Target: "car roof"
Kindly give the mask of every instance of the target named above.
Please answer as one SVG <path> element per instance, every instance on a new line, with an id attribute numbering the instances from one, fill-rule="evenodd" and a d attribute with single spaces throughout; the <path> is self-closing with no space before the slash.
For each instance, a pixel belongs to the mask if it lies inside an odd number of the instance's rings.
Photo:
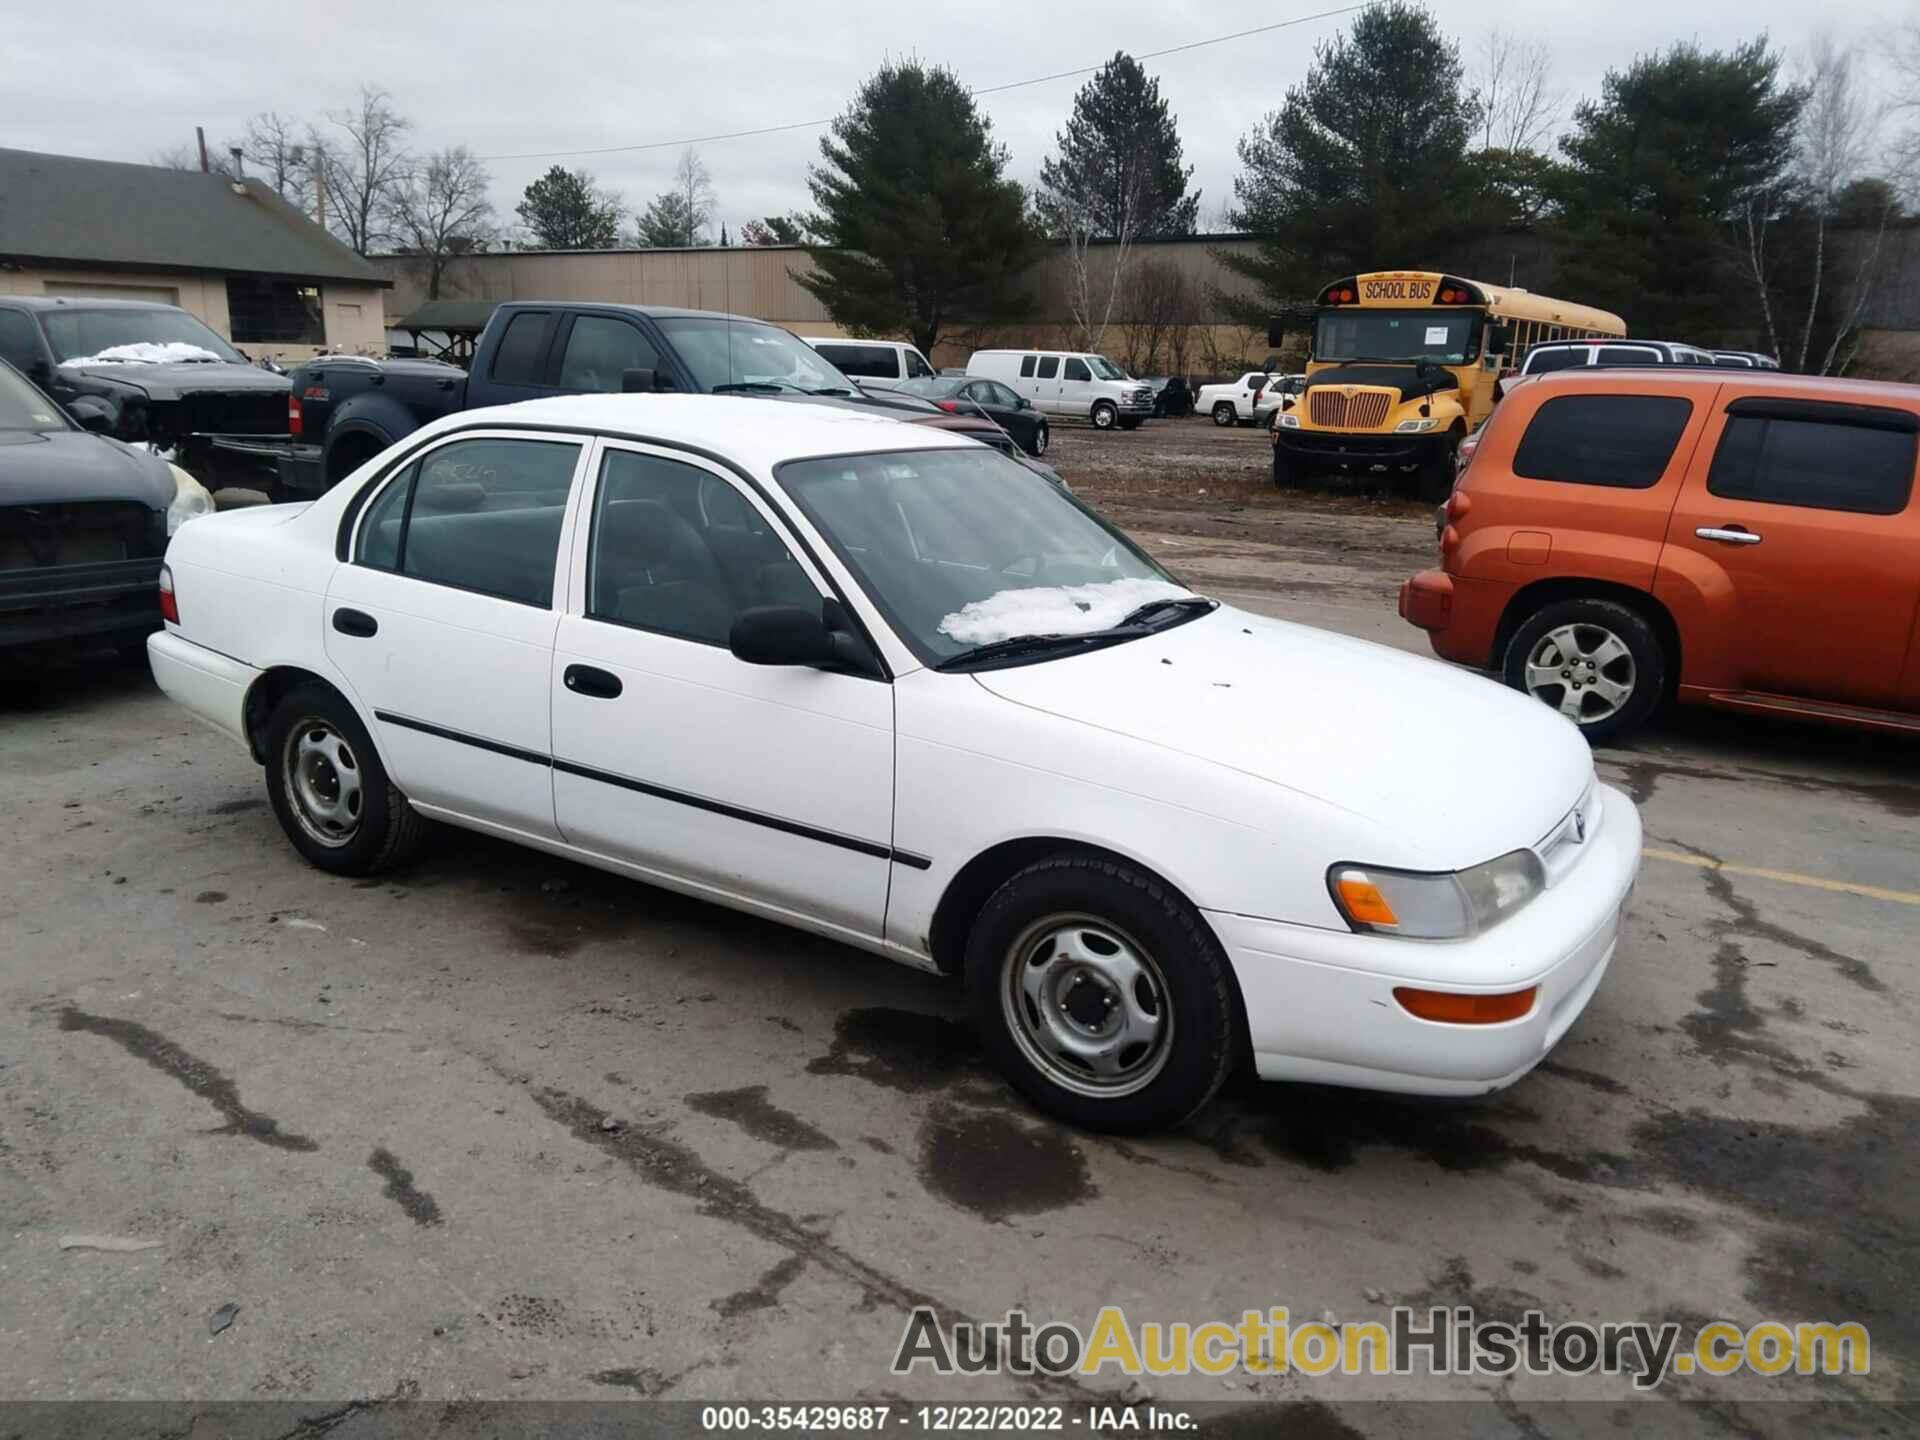
<path id="1" fill-rule="evenodd" d="M 761 325 L 776 329 L 785 328 L 773 322 L 750 316 L 726 312 L 667 306 L 576 300 L 516 300 L 501 303 L 497 308 L 501 310 L 534 310 L 563 308 L 570 311 L 602 311 L 633 314 L 654 318 L 701 318 L 725 320 L 743 324 Z"/>
<path id="2" fill-rule="evenodd" d="M 1639 390 L 1675 394 L 1711 393 L 1730 388 L 1742 395 L 1760 395 L 1885 406 L 1920 410 L 1920 387 L 1894 382 L 1800 375 L 1757 369 L 1655 365 L 1576 368 L 1527 377 L 1526 392 L 1547 395 L 1562 389 L 1619 391 L 1624 380 Z"/>
<path id="3" fill-rule="evenodd" d="M 668 394 L 602 394 L 554 397 L 459 412 L 426 427 L 436 433 L 484 426 L 553 428 L 667 443 L 709 451 L 763 473 L 785 460 L 844 454 L 964 447 L 973 441 L 932 426 L 912 423 L 881 411 L 820 406 L 736 395 Z"/>
<path id="4" fill-rule="evenodd" d="M 176 311 L 182 307 L 158 302 L 79 296 L 68 297 L 28 296 L 0 296 L 0 305 L 39 311 L 47 311 L 70 308 L 160 311 Z"/>

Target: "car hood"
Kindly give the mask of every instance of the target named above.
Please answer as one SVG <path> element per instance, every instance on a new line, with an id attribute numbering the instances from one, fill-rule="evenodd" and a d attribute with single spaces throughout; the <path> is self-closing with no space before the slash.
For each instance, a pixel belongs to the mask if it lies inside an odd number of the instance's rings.
<path id="1" fill-rule="evenodd" d="M 289 378 L 250 365 L 225 362 L 163 363 L 120 362 L 89 362 L 61 366 L 66 370 L 136 388 L 154 400 L 176 400 L 188 393 L 287 392 L 290 388 Z"/>
<path id="2" fill-rule="evenodd" d="M 168 464 L 149 452 L 88 432 L 70 431 L 46 433 L 0 430 L 0 507 L 92 500 L 136 500 L 162 512 L 173 502 L 176 487 Z"/>
<path id="3" fill-rule="evenodd" d="M 1537 841 L 1567 815 L 1593 777 L 1587 742 L 1570 723 L 1542 704 L 1470 672 L 1367 642 L 1223 607 L 1204 617 L 1153 636 L 1070 658 L 976 673 L 978 683 L 1007 700 L 1199 758 L 1361 816 L 1406 845 L 1408 857 L 1356 857 L 1432 869 L 1464 868 Z"/>

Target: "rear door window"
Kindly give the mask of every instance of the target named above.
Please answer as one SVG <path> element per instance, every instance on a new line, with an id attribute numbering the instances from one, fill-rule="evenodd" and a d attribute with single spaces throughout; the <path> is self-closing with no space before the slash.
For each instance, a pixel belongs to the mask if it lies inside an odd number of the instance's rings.
<path id="1" fill-rule="evenodd" d="M 534 385 L 543 383 L 543 365 L 551 313 L 544 311 L 522 311 L 514 314 L 508 322 L 495 351 L 490 373 L 493 380 L 501 384 Z"/>
<path id="2" fill-rule="evenodd" d="M 1904 511 L 1911 494 L 1916 458 L 1915 419 L 1906 412 L 1886 409 L 1793 402 L 1770 406 L 1763 402 L 1734 402 L 1708 475 L 1708 492 L 1724 498 L 1800 507 L 1886 515 Z"/>
<path id="3" fill-rule="evenodd" d="M 1561 396 L 1548 400 L 1534 415 L 1516 451 L 1513 466 L 1515 475 L 1545 481 L 1633 489 L 1652 488 L 1665 471 L 1691 416 L 1692 402 L 1675 396 L 1608 395 Z"/>

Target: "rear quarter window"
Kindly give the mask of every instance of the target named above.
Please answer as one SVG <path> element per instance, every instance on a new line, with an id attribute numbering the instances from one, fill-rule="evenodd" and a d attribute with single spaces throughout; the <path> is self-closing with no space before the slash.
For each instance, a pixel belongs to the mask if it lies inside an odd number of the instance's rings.
<path id="1" fill-rule="evenodd" d="M 833 364 L 846 376 L 859 378 L 898 379 L 899 370 L 895 352 L 891 347 L 851 344 L 823 344 L 815 347 L 818 353 Z"/>
<path id="2" fill-rule="evenodd" d="M 1524 374 L 1533 375 L 1586 366 L 1588 353 L 1584 347 L 1559 349 L 1537 350 L 1529 355 L 1524 365 Z"/>
<path id="3" fill-rule="evenodd" d="M 1547 400 L 1533 416 L 1514 456 L 1513 471 L 1522 478 L 1615 488 L 1646 489 L 1656 484 L 1666 469 L 1691 416 L 1692 402 L 1682 397 L 1605 394 L 1561 396 Z"/>

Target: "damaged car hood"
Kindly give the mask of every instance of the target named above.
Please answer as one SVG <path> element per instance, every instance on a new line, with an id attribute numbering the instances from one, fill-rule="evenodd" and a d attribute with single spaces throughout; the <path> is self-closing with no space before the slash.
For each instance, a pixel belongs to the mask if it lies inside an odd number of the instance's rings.
<path id="1" fill-rule="evenodd" d="M 148 452 L 88 432 L 54 432 L 0 431 L 0 507 L 98 500 L 135 500 L 162 512 L 172 503 L 177 489 L 167 463 Z"/>
<path id="2" fill-rule="evenodd" d="M 1371 643 L 1223 607 L 1212 614 L 1148 637 L 1069 658 L 976 673 L 973 679 L 1004 699 L 1206 760 L 1364 816 L 1400 836 L 1423 858 L 1419 868 L 1448 869 L 1473 865 L 1536 841 L 1567 815 L 1593 776 L 1591 753 L 1577 729 L 1546 706 L 1469 672 Z"/>
<path id="3" fill-rule="evenodd" d="M 154 401 L 176 400 L 187 394 L 203 392 L 286 392 L 290 388 L 288 378 L 250 365 L 225 362 L 160 363 L 97 361 L 90 360 L 75 364 L 65 364 L 61 368 L 76 374 L 111 380 L 115 384 L 139 389 Z"/>

